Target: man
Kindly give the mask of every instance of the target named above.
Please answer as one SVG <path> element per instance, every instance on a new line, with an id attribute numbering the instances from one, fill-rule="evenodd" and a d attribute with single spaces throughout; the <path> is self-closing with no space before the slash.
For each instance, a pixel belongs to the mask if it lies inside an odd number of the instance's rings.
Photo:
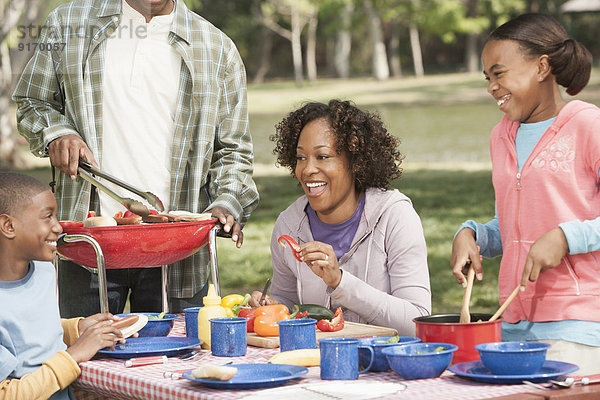
<path id="1" fill-rule="evenodd" d="M 258 194 L 252 178 L 252 145 L 248 130 L 245 70 L 237 50 L 231 40 L 207 21 L 187 9 L 183 1 L 163 0 L 77 0 L 60 6 L 49 15 L 39 42 L 47 44 L 35 52 L 24 71 L 14 93 L 19 131 L 29 141 L 32 152 L 41 157 L 48 156 L 53 166 L 60 170 L 56 192 L 61 220 L 84 220 L 89 209 L 110 217 L 124 208 L 77 177 L 77 165 L 80 158 L 129 183 L 158 195 L 168 209 L 211 213 L 221 221 L 239 248 L 243 240 L 241 228 L 258 202 Z M 160 288 L 160 268 L 107 270 L 110 312 L 122 312 L 130 289 L 131 311 L 157 311 L 161 309 Z M 169 267 L 169 294 L 171 310 L 177 312 L 188 306 L 200 305 L 208 284 L 208 252 L 206 247 L 198 253 Z M 59 271 L 61 316 L 90 315 L 99 311 L 97 276 L 72 263 L 61 261 Z M 114 188 L 129 198 L 133 194 Z"/>

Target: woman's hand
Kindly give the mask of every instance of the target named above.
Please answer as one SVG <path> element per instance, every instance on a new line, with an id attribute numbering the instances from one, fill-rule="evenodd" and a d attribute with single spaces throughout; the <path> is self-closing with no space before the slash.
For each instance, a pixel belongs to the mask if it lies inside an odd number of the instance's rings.
<path id="1" fill-rule="evenodd" d="M 328 244 L 316 241 L 312 241 L 301 245 L 300 253 L 303 260 L 311 269 L 311 270 L 325 282 L 325 284 L 333 289 L 337 288 L 341 280 L 342 275 L 342 271 L 339 267 L 338 261 L 332 246 Z"/>
<path id="2" fill-rule="evenodd" d="M 467 284 L 467 280 L 465 274 L 468 270 L 469 261 L 474 268 L 477 280 L 482 280 L 483 276 L 482 271 L 482 257 L 479 252 L 479 248 L 476 243 L 475 236 L 475 232 L 469 228 L 465 228 L 460 231 L 453 240 L 452 247 L 452 253 L 451 260 L 452 272 L 458 283 L 465 287 Z"/>
<path id="3" fill-rule="evenodd" d="M 567 240 L 561 228 L 555 228 L 543 235 L 532 244 L 528 253 L 522 277 L 521 286 L 525 287 L 528 281 L 535 282 L 541 273 L 548 269 L 556 267 L 560 264 L 562 259 L 569 251 Z"/>
<path id="4" fill-rule="evenodd" d="M 261 304 L 259 304 L 260 299 L 262 295 L 262 292 L 258 291 L 253 291 L 251 294 L 251 298 L 248 304 L 249 304 L 250 307 L 255 308 L 261 306 Z M 267 295 L 265 298 L 265 304 L 263 305 L 267 305 L 278 304 L 277 300 Z"/>

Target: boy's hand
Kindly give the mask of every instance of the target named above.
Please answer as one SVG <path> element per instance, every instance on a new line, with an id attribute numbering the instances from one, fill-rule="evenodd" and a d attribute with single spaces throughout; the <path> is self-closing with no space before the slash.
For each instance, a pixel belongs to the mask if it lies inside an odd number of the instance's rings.
<path id="1" fill-rule="evenodd" d="M 109 320 L 114 322 L 120 319 L 119 317 L 115 316 L 110 313 L 99 313 L 79 321 L 78 326 L 78 330 L 81 335 L 89 327 L 94 325 L 99 322 Z"/>
<path id="2" fill-rule="evenodd" d="M 476 243 L 475 236 L 475 232 L 469 228 L 465 228 L 460 231 L 453 240 L 452 247 L 452 253 L 451 260 L 452 272 L 458 283 L 465 287 L 467 284 L 467 280 L 464 274 L 468 265 L 469 260 L 474 268 L 477 280 L 482 280 L 483 276 L 482 271 L 482 257 L 479 252 L 479 248 Z"/>
<path id="3" fill-rule="evenodd" d="M 77 363 L 87 361 L 93 357 L 97 352 L 97 351 L 106 347 L 110 347 L 114 345 L 116 340 L 122 337 L 120 330 L 112 326 L 112 321 L 104 320 L 105 321 L 98 322 L 86 329 L 72 346 L 66 350 Z"/>
<path id="4" fill-rule="evenodd" d="M 521 286 L 525 287 L 528 281 L 535 282 L 541 273 L 548 269 L 556 267 L 560 264 L 562 259 L 569 251 L 567 240 L 561 228 L 555 228 L 538 238 L 530 248 L 526 261 L 521 282 Z"/>

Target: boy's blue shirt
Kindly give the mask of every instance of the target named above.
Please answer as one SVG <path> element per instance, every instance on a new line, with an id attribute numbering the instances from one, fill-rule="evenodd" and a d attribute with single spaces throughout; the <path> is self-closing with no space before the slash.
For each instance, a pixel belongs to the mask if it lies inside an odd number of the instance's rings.
<path id="1" fill-rule="evenodd" d="M 63 339 L 63 332 L 58 307 L 56 276 L 56 271 L 51 262 L 33 261 L 29 263 L 29 270 L 25 277 L 16 281 L 0 281 L 0 380 L 19 378 L 40 368 L 43 362 L 49 359 L 58 352 L 66 349 Z M 52 395 L 52 399 L 62 398 L 69 399 L 67 389 Z"/>

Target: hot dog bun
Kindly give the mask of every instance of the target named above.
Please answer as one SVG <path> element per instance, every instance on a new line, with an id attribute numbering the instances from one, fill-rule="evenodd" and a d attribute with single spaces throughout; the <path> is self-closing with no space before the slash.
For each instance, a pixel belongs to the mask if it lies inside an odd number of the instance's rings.
<path id="1" fill-rule="evenodd" d="M 121 319 L 121 320 L 114 322 L 114 326 L 120 329 L 122 334 L 123 338 L 127 338 L 137 332 L 145 326 L 148 322 L 148 317 L 144 314 L 134 314 L 136 315 L 129 316 Z M 130 324 L 121 328 L 115 324 L 120 324 L 118 323 Z M 135 319 L 133 323 L 131 321 Z"/>
<path id="2" fill-rule="evenodd" d="M 192 377 L 196 379 L 216 379 L 224 381 L 230 380 L 237 372 L 237 368 L 228 366 L 214 365 L 205 365 L 195 369 L 191 373 Z"/>
<path id="3" fill-rule="evenodd" d="M 87 218 L 87 219 L 83 221 L 83 226 L 86 227 L 91 227 L 112 226 L 116 226 L 117 224 L 116 220 L 114 218 L 105 216 L 95 216 L 93 217 Z"/>

